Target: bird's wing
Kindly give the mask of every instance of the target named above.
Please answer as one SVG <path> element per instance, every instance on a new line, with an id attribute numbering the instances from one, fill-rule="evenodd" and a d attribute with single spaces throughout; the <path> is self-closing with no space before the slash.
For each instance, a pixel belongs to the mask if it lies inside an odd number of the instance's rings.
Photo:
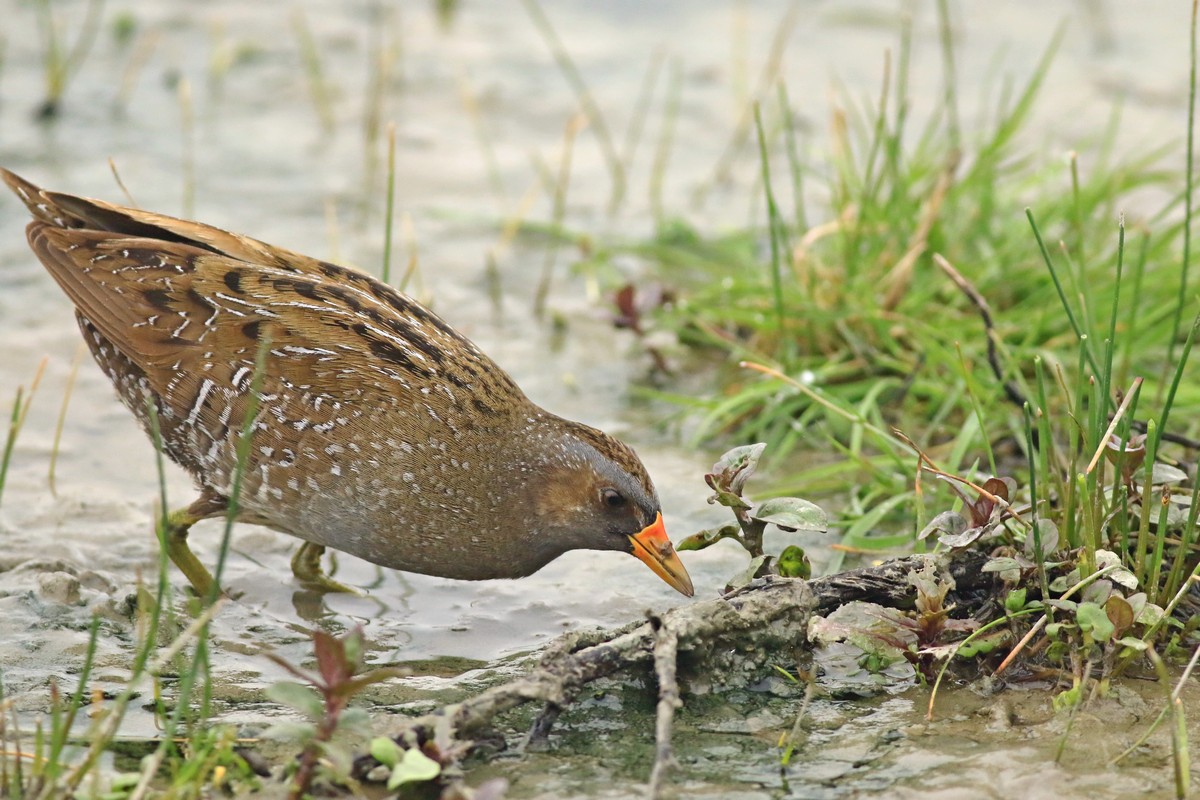
<path id="1" fill-rule="evenodd" d="M 276 411 L 301 419 L 328 417 L 342 403 L 387 402 L 402 410 L 422 400 L 421 394 L 440 393 L 432 406 L 471 402 L 482 412 L 502 409 L 504 396 L 523 397 L 508 377 L 475 346 L 418 303 L 362 273 L 327 264 L 314 273 L 238 259 L 188 244 L 82 229 L 66 229 L 37 220 L 27 228 L 31 247 L 83 316 L 112 345 L 144 372 L 150 389 L 180 415 L 204 419 L 235 415 L 248 392 L 260 346 L 265 350 L 263 394 L 274 398 Z"/>

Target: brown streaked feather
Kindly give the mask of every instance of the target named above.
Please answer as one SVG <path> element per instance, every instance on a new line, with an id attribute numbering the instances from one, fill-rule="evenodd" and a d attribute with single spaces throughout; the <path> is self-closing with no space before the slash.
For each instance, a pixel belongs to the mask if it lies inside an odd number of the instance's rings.
<path id="1" fill-rule="evenodd" d="M 164 243 L 190 245 L 257 266 L 274 268 L 287 273 L 297 273 L 322 284 L 330 284 L 333 297 L 353 303 L 353 294 L 361 298 L 367 295 L 397 314 L 415 318 L 424 325 L 437 329 L 439 336 L 476 350 L 472 343 L 435 315 L 397 290 L 356 269 L 326 262 L 245 236 L 228 232 L 206 224 L 116 205 L 103 201 L 44 190 L 1 167 L 0 176 L 24 202 L 35 218 L 56 227 L 105 231 L 150 241 L 153 249 Z M 381 307 L 383 314 L 392 313 Z"/>
<path id="2" fill-rule="evenodd" d="M 157 241 L 190 245 L 243 260 L 282 266 L 290 271 L 314 271 L 321 262 L 310 257 L 201 223 L 109 203 L 105 201 L 45 190 L 0 167 L 0 177 L 25 204 L 35 219 L 60 228 L 104 231 Z"/>
<path id="3" fill-rule="evenodd" d="M 393 401 L 404 390 L 418 390 L 430 383 L 446 383 L 469 392 L 480 402 L 522 395 L 513 382 L 470 342 L 422 308 L 365 275 L 328 264 L 304 276 L 267 264 L 243 261 L 186 244 L 124 237 L 92 230 L 56 228 L 45 222 L 32 222 L 27 230 L 31 247 L 86 318 L 121 351 L 146 371 L 156 392 L 162 392 L 163 379 L 180 371 L 201 371 L 205 353 L 218 352 L 252 364 L 258 340 L 273 330 L 273 341 L 287 344 L 274 371 L 298 384 L 335 395 L 346 388 L 344 363 L 347 358 L 381 396 Z M 167 373 L 156 381 L 156 370 Z"/>
<path id="4" fill-rule="evenodd" d="M 151 429 L 150 409 L 156 409 L 165 453 L 191 473 L 202 491 L 194 514 L 218 513 L 231 493 L 242 424 L 253 425 L 238 515 L 324 546 L 337 547 L 378 564 L 449 577 L 476 579 L 528 575 L 570 548 L 630 550 L 633 535 L 661 530 L 661 510 L 649 476 L 630 448 L 596 430 L 549 414 L 529 401 L 508 375 L 469 341 L 423 306 L 368 275 L 196 222 L 41 189 L 0 168 L 0 175 L 35 217 L 26 230 L 33 250 L 74 304 L 84 338 L 126 405 Z M 252 391 L 255 363 L 264 343 L 269 346 L 256 397 Z M 603 496 L 610 487 L 628 501 L 614 512 Z M 205 571 L 197 566 L 188 574 L 195 582 Z"/>
<path id="5" fill-rule="evenodd" d="M 487 425 L 490 417 L 524 413 L 531 406 L 511 379 L 471 343 L 423 307 L 364 273 L 302 256 L 208 226 L 41 190 L 9 173 L 4 176 L 35 215 L 26 232 L 33 250 L 75 305 L 87 342 L 125 401 L 147 428 L 146 397 L 157 404 L 166 451 L 205 485 L 219 487 L 232 470 L 236 453 L 230 431 L 243 423 L 259 342 L 271 342 L 262 393 L 269 399 L 274 424 L 302 431 L 354 424 L 363 407 L 394 408 L 399 419 L 419 402 L 453 427 L 456 420 Z M 473 413 L 460 414 L 458 405 L 469 405 Z"/>

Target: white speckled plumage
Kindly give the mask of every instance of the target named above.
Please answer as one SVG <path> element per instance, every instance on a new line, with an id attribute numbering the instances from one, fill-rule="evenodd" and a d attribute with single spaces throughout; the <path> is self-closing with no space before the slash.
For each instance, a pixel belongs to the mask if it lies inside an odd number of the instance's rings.
<path id="1" fill-rule="evenodd" d="M 531 573 L 570 548 L 632 551 L 681 591 L 690 594 L 691 584 L 661 531 L 659 502 L 646 471 L 632 450 L 598 430 L 554 416 L 532 404 L 510 378 L 472 343 L 419 303 L 365 274 L 201 224 L 41 189 L 6 171 L 0 173 L 35 217 L 27 229 L 30 246 L 74 303 L 85 340 L 126 404 L 148 429 L 147 398 L 158 408 L 164 452 L 191 474 L 201 491 L 187 522 L 224 513 L 234 476 L 238 436 L 250 408 L 259 345 L 267 349 L 240 505 L 240 517 L 389 567 L 463 579 L 515 577 Z M 632 538 L 656 525 L 655 553 L 648 561 Z"/>

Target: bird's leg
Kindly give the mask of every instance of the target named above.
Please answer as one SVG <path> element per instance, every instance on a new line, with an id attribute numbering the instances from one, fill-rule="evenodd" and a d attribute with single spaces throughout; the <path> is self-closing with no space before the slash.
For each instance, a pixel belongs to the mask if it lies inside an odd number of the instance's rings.
<path id="1" fill-rule="evenodd" d="M 167 552 L 171 561 L 185 574 L 198 597 L 208 597 L 214 582 L 210 573 L 189 548 L 187 539 L 190 527 L 200 519 L 192 515 L 188 509 L 179 509 L 169 514 L 166 522 L 165 541 Z"/>
<path id="2" fill-rule="evenodd" d="M 190 549 L 187 540 L 191 526 L 201 520 L 224 513 L 227 509 L 226 499 L 218 495 L 205 492 L 187 508 L 174 510 L 168 516 L 165 523 L 164 542 L 169 557 L 190 582 L 197 596 L 204 598 L 209 596 L 213 588 L 214 581 L 211 574 Z"/>
<path id="3" fill-rule="evenodd" d="M 294 576 L 303 583 L 323 592 L 332 592 L 362 594 L 359 590 L 345 585 L 333 579 L 324 572 L 320 563 L 326 549 L 324 546 L 305 541 L 296 552 L 291 561 L 291 565 Z"/>

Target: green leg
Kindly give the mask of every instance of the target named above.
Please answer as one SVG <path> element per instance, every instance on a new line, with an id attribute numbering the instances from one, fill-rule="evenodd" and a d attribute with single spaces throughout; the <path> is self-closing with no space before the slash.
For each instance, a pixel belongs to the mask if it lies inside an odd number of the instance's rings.
<path id="1" fill-rule="evenodd" d="M 188 579 L 197 595 L 202 598 L 209 597 L 214 584 L 211 574 L 189 548 L 187 540 L 190 527 L 199 520 L 205 518 L 206 514 L 197 515 L 195 511 L 196 503 L 191 507 L 174 511 L 167 517 L 166 542 L 167 552 L 171 560 Z"/>
<path id="2" fill-rule="evenodd" d="M 296 552 L 291 561 L 292 570 L 295 577 L 303 583 L 323 592 L 335 592 L 361 594 L 359 590 L 345 585 L 333 579 L 324 573 L 320 562 L 326 548 L 322 545 L 305 541 Z"/>

